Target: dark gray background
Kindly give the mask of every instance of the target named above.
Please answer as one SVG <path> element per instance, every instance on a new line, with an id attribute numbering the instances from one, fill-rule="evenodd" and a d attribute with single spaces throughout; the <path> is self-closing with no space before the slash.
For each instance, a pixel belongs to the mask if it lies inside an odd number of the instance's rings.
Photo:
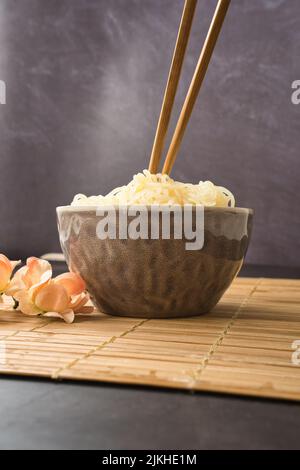
<path id="1" fill-rule="evenodd" d="M 209 394 L 195 394 L 176 391 L 81 383 L 38 381 L 30 379 L 21 379 L 0 377 L 0 449 L 160 449 L 191 449 L 206 450 L 227 449 L 244 450 L 269 449 L 267 450 L 300 449 L 299 437 L 300 407 L 296 403 L 271 400 L 267 401 Z"/>
<path id="2" fill-rule="evenodd" d="M 16 257 L 59 249 L 55 219 L 55 206 L 69 203 L 76 192 L 91 194 L 104 193 L 116 186 L 128 182 L 134 173 L 143 169 L 147 165 L 182 8 L 183 0 L 0 0 L 0 78 L 7 83 L 7 105 L 0 105 L 0 250 Z M 236 196 L 238 205 L 255 208 L 255 229 L 247 259 L 248 263 L 299 266 L 299 193 L 300 107 L 291 103 L 291 83 L 300 77 L 300 0 L 233 0 L 217 47 L 173 173 L 176 179 L 195 182 L 208 178 L 231 189 Z M 183 100 L 215 6 L 216 0 L 199 0 L 175 112 L 175 118 Z"/>

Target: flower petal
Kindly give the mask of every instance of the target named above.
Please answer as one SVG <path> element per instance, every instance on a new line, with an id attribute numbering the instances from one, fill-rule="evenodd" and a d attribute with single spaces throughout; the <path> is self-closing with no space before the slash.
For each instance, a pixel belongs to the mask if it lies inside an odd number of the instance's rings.
<path id="1" fill-rule="evenodd" d="M 32 286 L 29 290 L 30 293 L 34 301 L 37 295 L 49 282 L 51 278 L 52 273 L 48 271 L 42 275 L 40 282 Z"/>
<path id="2" fill-rule="evenodd" d="M 55 283 L 62 285 L 66 290 L 70 296 L 74 295 L 78 295 L 80 294 L 85 290 L 86 286 L 84 281 L 79 274 L 72 272 L 67 272 L 69 273 L 64 273 L 58 276 L 54 279 Z"/>
<path id="3" fill-rule="evenodd" d="M 41 309 L 40 309 L 33 303 L 28 291 L 24 290 L 17 292 L 15 298 L 17 299 L 19 303 L 18 310 L 27 315 L 37 315 L 41 313 Z"/>
<path id="4" fill-rule="evenodd" d="M 23 279 L 28 288 L 40 283 L 43 275 L 49 279 L 52 274 L 52 268 L 49 262 L 35 257 L 29 257 L 26 262 L 27 270 L 24 275 Z"/>
<path id="5" fill-rule="evenodd" d="M 89 294 L 82 294 L 71 300 L 70 306 L 75 312 L 77 311 L 85 305 L 89 300 Z"/>
<path id="6" fill-rule="evenodd" d="M 13 261 L 10 261 L 12 268 L 12 270 L 16 268 L 15 267 L 19 265 L 20 263 L 21 265 L 21 260 L 17 260 Z"/>
<path id="7" fill-rule="evenodd" d="M 37 307 L 44 311 L 44 312 L 53 311 L 60 313 L 68 309 L 69 303 L 69 297 L 64 287 L 54 283 L 55 282 L 51 281 L 38 291 L 36 295 L 34 300 Z"/>
<path id="8" fill-rule="evenodd" d="M 23 266 L 15 273 L 13 277 L 10 281 L 6 289 L 5 290 L 6 295 L 14 296 L 17 291 L 27 288 L 24 282 L 23 277 L 27 270 L 27 266 Z"/>
<path id="9" fill-rule="evenodd" d="M 0 292 L 3 292 L 9 282 L 11 273 L 11 271 L 7 270 L 6 266 L 3 266 L 0 261 Z"/>
<path id="10" fill-rule="evenodd" d="M 43 315 L 47 317 L 62 318 L 66 323 L 70 323 L 69 324 L 73 322 L 75 317 L 74 312 L 71 310 L 66 310 L 66 311 L 61 313 L 55 312 L 48 312 Z"/>
<path id="11" fill-rule="evenodd" d="M 27 265 L 20 268 L 16 272 L 6 288 L 4 292 L 8 295 L 15 296 L 15 293 L 23 289 L 28 289 L 35 288 L 39 287 L 43 285 L 51 278 L 52 274 L 52 269 L 49 263 L 44 264 L 44 260 L 40 260 L 37 258 L 28 258 Z"/>
<path id="12" fill-rule="evenodd" d="M 0 259 L 0 292 L 4 292 L 3 291 L 9 283 L 12 270 L 10 265 L 6 263 L 6 261 L 2 259 Z"/>
<path id="13" fill-rule="evenodd" d="M 4 264 L 9 268 L 7 269 L 12 269 L 11 262 L 4 254 L 0 254 L 0 262 Z"/>

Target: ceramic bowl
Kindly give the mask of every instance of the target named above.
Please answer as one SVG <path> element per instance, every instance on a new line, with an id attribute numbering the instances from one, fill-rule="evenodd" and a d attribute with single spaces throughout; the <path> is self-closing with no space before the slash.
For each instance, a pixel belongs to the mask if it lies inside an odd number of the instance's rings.
<path id="1" fill-rule="evenodd" d="M 93 302 L 102 312 L 113 315 L 146 318 L 169 318 L 193 316 L 208 313 L 217 303 L 240 270 L 248 247 L 252 226 L 253 210 L 244 208 L 225 208 L 205 207 L 204 212 L 204 246 L 198 250 L 186 250 L 186 239 L 163 239 L 160 232 L 159 239 L 99 239 L 97 232 L 98 223 L 103 219 L 103 215 L 97 215 L 97 207 L 77 207 L 67 206 L 57 208 L 58 226 L 61 245 L 70 270 L 79 273 L 85 281 Z"/>

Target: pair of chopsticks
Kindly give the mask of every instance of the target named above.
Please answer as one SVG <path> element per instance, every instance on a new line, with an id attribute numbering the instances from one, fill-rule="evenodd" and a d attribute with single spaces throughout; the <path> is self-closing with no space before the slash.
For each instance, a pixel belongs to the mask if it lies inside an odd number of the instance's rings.
<path id="1" fill-rule="evenodd" d="M 231 0 L 219 0 L 205 41 L 186 97 L 168 150 L 162 172 L 168 175 L 171 171 L 174 163 L 186 128 L 206 73 L 215 46 L 220 32 Z M 150 173 L 157 173 L 162 154 L 175 97 L 178 85 L 186 49 L 190 33 L 195 10 L 197 4 L 197 0 L 185 0 L 184 7 L 174 52 L 159 119 L 150 160 L 149 169 Z"/>

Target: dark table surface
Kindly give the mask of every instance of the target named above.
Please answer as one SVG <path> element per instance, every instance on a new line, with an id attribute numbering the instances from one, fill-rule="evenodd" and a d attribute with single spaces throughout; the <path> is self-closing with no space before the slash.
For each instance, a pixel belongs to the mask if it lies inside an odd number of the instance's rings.
<path id="1" fill-rule="evenodd" d="M 0 449 L 179 449 L 300 449 L 300 407 L 297 403 L 201 393 L 196 393 L 99 384 L 68 382 L 55 382 L 33 379 L 4 377 L 0 378 Z M 276 277 L 299 277 L 299 270 L 248 266 L 244 268 L 242 275 Z"/>

